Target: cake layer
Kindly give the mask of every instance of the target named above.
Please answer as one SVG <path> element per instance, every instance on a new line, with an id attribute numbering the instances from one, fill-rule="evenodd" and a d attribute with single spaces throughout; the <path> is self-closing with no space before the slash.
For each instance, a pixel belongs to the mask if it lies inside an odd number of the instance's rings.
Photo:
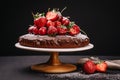
<path id="1" fill-rule="evenodd" d="M 80 33 L 74 36 L 66 35 L 57 35 L 54 37 L 52 37 L 47 35 L 41 36 L 42 35 L 27 34 L 23 35 L 19 37 L 19 43 L 24 46 L 32 47 L 43 48 L 72 48 L 83 47 L 89 44 L 90 40 L 89 39 L 86 35 Z"/>

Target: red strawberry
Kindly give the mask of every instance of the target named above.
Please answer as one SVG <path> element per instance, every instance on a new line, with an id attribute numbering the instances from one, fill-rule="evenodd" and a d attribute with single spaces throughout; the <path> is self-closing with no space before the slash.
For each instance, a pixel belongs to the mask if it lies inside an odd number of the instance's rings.
<path id="1" fill-rule="evenodd" d="M 60 21 L 55 21 L 55 26 L 57 27 L 62 25 Z"/>
<path id="2" fill-rule="evenodd" d="M 78 25 L 74 24 L 70 29 L 69 31 L 70 35 L 75 35 L 79 33 L 80 33 L 80 27 Z"/>
<path id="3" fill-rule="evenodd" d="M 58 28 L 57 26 L 58 32 L 58 34 L 63 35 L 65 35 L 67 32 L 67 27 L 65 26 L 59 26 Z"/>
<path id="4" fill-rule="evenodd" d="M 107 63 L 103 62 L 99 62 L 101 63 L 96 64 L 96 71 L 101 72 L 106 72 L 108 66 Z"/>
<path id="5" fill-rule="evenodd" d="M 49 26 L 47 33 L 49 35 L 53 36 L 57 34 L 58 32 L 57 28 L 53 26 Z"/>
<path id="6" fill-rule="evenodd" d="M 46 24 L 47 27 L 51 26 L 55 26 L 55 22 L 48 20 Z"/>
<path id="7" fill-rule="evenodd" d="M 47 31 L 47 28 L 45 27 L 41 27 L 38 31 L 39 34 L 41 35 L 45 35 Z"/>
<path id="8" fill-rule="evenodd" d="M 68 26 L 70 22 L 70 21 L 67 17 L 63 17 L 62 22 L 63 25 Z"/>
<path id="9" fill-rule="evenodd" d="M 33 30 L 34 26 L 30 26 L 28 29 L 29 34 L 30 33 L 33 33 Z"/>
<path id="10" fill-rule="evenodd" d="M 46 15 L 47 20 L 49 20 L 54 21 L 58 19 L 58 14 L 56 10 L 54 8 L 52 11 L 48 11 Z"/>
<path id="11" fill-rule="evenodd" d="M 37 14 L 34 15 L 33 13 L 34 21 L 34 26 L 35 24 L 38 28 L 43 27 L 46 25 L 47 20 L 42 12 L 42 14 L 37 13 Z"/>
<path id="12" fill-rule="evenodd" d="M 36 27 L 34 27 L 32 31 L 33 31 L 33 34 L 38 34 L 38 28 Z"/>
<path id="13" fill-rule="evenodd" d="M 95 63 L 91 60 L 89 60 L 85 62 L 83 66 L 83 68 L 85 72 L 86 73 L 91 74 L 95 72 L 96 71 L 96 67 Z"/>

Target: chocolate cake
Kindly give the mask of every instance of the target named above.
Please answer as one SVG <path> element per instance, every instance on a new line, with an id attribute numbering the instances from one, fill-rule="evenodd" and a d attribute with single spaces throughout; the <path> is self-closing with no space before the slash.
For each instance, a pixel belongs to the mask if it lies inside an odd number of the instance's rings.
<path id="1" fill-rule="evenodd" d="M 87 36 L 80 33 L 79 34 L 74 36 L 66 35 L 58 35 L 54 37 L 46 36 L 48 35 L 43 36 L 31 34 L 27 34 L 20 36 L 19 41 L 20 44 L 26 46 L 32 47 L 45 48 L 72 48 L 83 47 L 89 44 L 89 38 Z"/>
<path id="2" fill-rule="evenodd" d="M 34 24 L 30 26 L 29 25 L 28 32 L 28 33 L 23 35 L 19 37 L 19 41 L 20 45 L 31 47 L 44 48 L 72 48 L 83 47 L 88 45 L 90 41 L 86 34 L 75 22 L 70 20 L 69 18 L 64 16 L 61 13 L 66 9 L 63 9 L 60 13 L 59 9 L 55 9 L 57 8 L 50 10 L 49 9 L 45 16 L 45 13 L 40 13 L 40 14 L 38 13 L 34 14 L 32 13 L 34 18 L 34 22 L 33 22 Z M 85 34 L 82 34 L 83 33 Z"/>

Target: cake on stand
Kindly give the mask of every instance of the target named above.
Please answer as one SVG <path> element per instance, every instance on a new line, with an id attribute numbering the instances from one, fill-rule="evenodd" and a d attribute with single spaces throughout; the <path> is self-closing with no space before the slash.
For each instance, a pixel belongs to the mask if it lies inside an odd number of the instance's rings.
<path id="1" fill-rule="evenodd" d="M 27 50 L 38 51 L 49 52 L 50 53 L 50 57 L 48 61 L 46 63 L 42 63 L 31 66 L 31 69 L 36 71 L 48 73 L 64 73 L 74 71 L 78 68 L 76 66 L 72 64 L 62 63 L 59 59 L 59 52 L 71 52 L 82 51 L 91 49 L 95 46 L 92 44 L 91 43 L 84 47 L 78 48 L 62 48 L 64 49 L 60 48 L 36 48 L 23 46 L 18 43 L 17 43 L 14 45 L 18 48 Z"/>

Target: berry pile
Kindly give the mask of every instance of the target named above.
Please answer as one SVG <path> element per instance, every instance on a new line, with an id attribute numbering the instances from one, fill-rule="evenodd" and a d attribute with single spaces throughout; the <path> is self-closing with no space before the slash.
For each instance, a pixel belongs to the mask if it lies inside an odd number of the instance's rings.
<path id="1" fill-rule="evenodd" d="M 40 13 L 33 14 L 32 12 L 34 19 L 34 25 L 33 25 L 28 28 L 28 32 L 36 35 L 48 35 L 52 36 L 59 35 L 67 35 L 65 34 L 73 36 L 79 33 L 80 33 L 80 27 L 72 21 L 70 21 L 70 19 L 68 17 L 62 16 L 62 12 L 66 9 L 64 8 L 60 13 L 59 9 L 55 9 L 49 10 L 48 11 L 45 15 L 45 13 L 42 13 L 38 14 Z"/>
<path id="2" fill-rule="evenodd" d="M 85 72 L 86 73 L 91 74 L 96 72 L 94 71 L 101 72 L 106 72 L 106 71 L 108 67 L 107 63 L 104 61 L 100 61 L 97 63 L 95 63 L 91 60 L 86 61 L 83 65 L 83 69 Z"/>

